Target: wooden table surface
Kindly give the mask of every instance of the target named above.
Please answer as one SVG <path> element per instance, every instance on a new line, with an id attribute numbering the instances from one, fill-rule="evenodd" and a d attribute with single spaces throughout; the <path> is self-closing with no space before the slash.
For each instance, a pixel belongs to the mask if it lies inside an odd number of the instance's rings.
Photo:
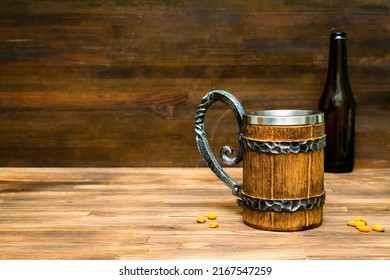
<path id="1" fill-rule="evenodd" d="M 325 184 L 327 199 L 324 209 L 324 220 L 321 226 L 311 230 L 295 232 L 272 232 L 253 229 L 242 222 L 242 209 L 237 206 L 236 199 L 227 187 L 220 182 L 208 168 L 4 168 L 0 168 L 0 259 L 240 259 L 390 259 L 390 169 L 358 169 L 348 174 L 325 174 Z M 384 225 L 387 231 L 364 233 L 346 225 L 347 221 L 361 215 L 371 224 L 378 223 Z M 195 220 L 197 215 L 204 215 L 210 211 L 217 213 L 220 226 L 214 229 L 208 228 L 206 224 L 198 224 Z M 239 181 L 242 176 L 242 168 L 229 168 L 227 172 Z"/>

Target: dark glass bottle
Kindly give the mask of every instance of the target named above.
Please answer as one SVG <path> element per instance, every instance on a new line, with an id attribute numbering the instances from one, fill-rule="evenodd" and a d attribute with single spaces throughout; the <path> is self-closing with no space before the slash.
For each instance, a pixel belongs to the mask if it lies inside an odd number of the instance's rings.
<path id="1" fill-rule="evenodd" d="M 352 172 L 354 164 L 354 145 L 355 123 L 355 100 L 350 85 L 348 71 L 347 58 L 346 33 L 342 32 L 332 32 L 330 36 L 330 45 L 328 71 L 325 86 L 320 101 L 319 110 L 324 112 L 325 118 L 326 148 L 325 146 L 325 172 L 332 172 L 337 173 Z"/>

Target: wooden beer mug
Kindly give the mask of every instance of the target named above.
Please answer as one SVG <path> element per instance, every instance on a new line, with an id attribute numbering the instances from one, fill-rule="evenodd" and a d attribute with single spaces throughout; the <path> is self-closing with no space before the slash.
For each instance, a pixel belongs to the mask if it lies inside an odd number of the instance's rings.
<path id="1" fill-rule="evenodd" d="M 325 135 L 324 116 L 323 112 L 304 110 L 278 110 L 258 111 L 246 113 L 240 102 L 231 93 L 221 90 L 214 90 L 204 96 L 197 110 L 195 121 L 196 140 L 199 151 L 206 163 L 216 175 L 220 179 L 231 189 L 233 194 L 238 197 L 237 203 L 243 207 L 243 221 L 248 225 L 260 229 L 278 231 L 289 231 L 304 230 L 316 227 L 322 223 L 323 215 L 323 206 L 325 202 L 324 179 L 324 159 Z M 233 153 L 232 147 L 224 146 L 220 152 L 220 158 L 224 164 L 233 165 L 243 161 L 243 184 L 238 183 L 229 176 L 221 167 L 215 158 L 207 141 L 204 126 L 204 118 L 207 110 L 216 100 L 225 103 L 233 111 L 239 126 L 238 140 L 240 148 L 234 158 L 227 155 Z"/>

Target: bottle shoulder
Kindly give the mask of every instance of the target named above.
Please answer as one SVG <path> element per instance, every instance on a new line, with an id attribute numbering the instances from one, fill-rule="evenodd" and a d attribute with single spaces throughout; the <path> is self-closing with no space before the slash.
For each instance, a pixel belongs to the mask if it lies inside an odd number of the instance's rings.
<path id="1" fill-rule="evenodd" d="M 352 91 L 350 90 L 333 89 L 325 88 L 322 94 L 320 101 L 320 109 L 329 108 L 355 108 L 356 105 L 354 97 Z"/>

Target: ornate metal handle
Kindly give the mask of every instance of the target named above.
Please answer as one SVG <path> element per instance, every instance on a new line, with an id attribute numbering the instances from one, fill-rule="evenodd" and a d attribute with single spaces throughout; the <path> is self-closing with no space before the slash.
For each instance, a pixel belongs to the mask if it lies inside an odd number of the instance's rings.
<path id="1" fill-rule="evenodd" d="M 242 184 L 240 184 L 235 181 L 224 171 L 215 158 L 208 143 L 204 126 L 204 120 L 207 109 L 216 101 L 220 101 L 227 105 L 233 112 L 236 118 L 239 127 L 238 140 L 240 145 L 237 153 L 234 157 L 230 157 L 226 154 L 233 154 L 233 149 L 229 146 L 223 146 L 220 151 L 220 157 L 223 163 L 230 165 L 236 164 L 242 161 L 243 155 L 243 149 L 240 138 L 242 132 L 243 116 L 245 111 L 238 99 L 228 92 L 220 90 L 214 90 L 204 96 L 197 110 L 195 120 L 195 127 L 197 147 L 205 162 L 221 181 L 225 183 L 232 191 L 235 196 L 241 197 Z"/>

